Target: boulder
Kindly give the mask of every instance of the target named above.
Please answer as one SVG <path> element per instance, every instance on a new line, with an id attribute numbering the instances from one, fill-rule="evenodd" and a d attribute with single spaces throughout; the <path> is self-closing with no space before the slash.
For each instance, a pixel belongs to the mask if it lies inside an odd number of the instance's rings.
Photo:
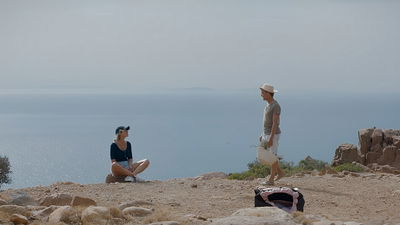
<path id="1" fill-rule="evenodd" d="M 49 220 L 48 220 L 50 224 L 56 224 L 60 222 L 63 222 L 67 224 L 73 224 L 79 222 L 79 217 L 77 211 L 75 210 L 70 206 L 62 206 L 52 212 L 49 216 Z"/>
<path id="2" fill-rule="evenodd" d="M 375 129 L 371 128 L 369 129 L 360 129 L 358 132 L 359 142 L 360 150 L 361 154 L 365 155 L 369 150 L 371 146 L 372 141 L 371 136 L 374 130 Z"/>
<path id="3" fill-rule="evenodd" d="M 10 219 L 10 221 L 14 223 L 15 224 L 28 224 L 29 222 L 27 218 L 27 217 L 24 216 L 19 214 L 13 214 Z"/>
<path id="4" fill-rule="evenodd" d="M 335 166 L 346 163 L 352 163 L 353 161 L 358 162 L 362 161 L 361 160 L 361 158 L 359 154 L 356 146 L 352 144 L 342 144 L 336 149 L 334 159 L 332 165 Z"/>
<path id="5" fill-rule="evenodd" d="M 78 196 L 74 196 L 71 202 L 71 206 L 77 207 L 76 206 L 82 207 L 95 206 L 97 205 L 95 201 L 89 198 L 82 197 Z"/>
<path id="6" fill-rule="evenodd" d="M 18 214 L 28 217 L 32 216 L 31 215 L 31 211 L 25 207 L 21 206 L 13 205 L 3 205 L 1 206 L 0 207 L 0 212 L 11 215 L 14 214 Z"/>
<path id="7" fill-rule="evenodd" d="M 256 208 L 250 208 L 240 209 L 228 217 L 217 219 L 213 219 L 212 225 L 263 225 L 267 224 L 282 225 L 293 225 L 297 224 L 292 216 L 288 213 L 280 209 L 273 207 L 260 207 Z"/>
<path id="8" fill-rule="evenodd" d="M 40 219 L 48 217 L 50 214 L 60 207 L 61 206 L 49 206 L 44 209 L 35 211 L 32 212 L 32 215 L 35 219 L 36 218 Z"/>
<path id="9" fill-rule="evenodd" d="M 52 205 L 59 206 L 70 205 L 70 204 L 72 200 L 72 196 L 70 194 L 66 194 L 62 193 L 60 194 L 55 194 L 45 197 L 40 200 L 40 205 L 44 206 L 48 206 Z"/>
<path id="10" fill-rule="evenodd" d="M 114 183 L 118 182 L 120 183 L 125 182 L 125 177 L 119 176 L 121 177 L 113 176 L 112 174 L 108 174 L 106 177 L 105 182 L 108 183 Z"/>
<path id="11" fill-rule="evenodd" d="M 137 207 L 128 207 L 123 210 L 122 211 L 123 214 L 125 218 L 134 217 L 143 217 L 149 215 L 153 213 L 153 210 L 145 208 Z"/>
<path id="12" fill-rule="evenodd" d="M 83 225 L 107 225 L 110 220 L 111 220 L 111 216 L 110 209 L 106 207 L 92 206 L 87 207 L 82 213 L 81 219 Z"/>
<path id="13" fill-rule="evenodd" d="M 372 131 L 371 140 L 371 144 L 372 146 L 377 145 L 382 145 L 383 139 L 383 133 L 382 129 L 374 129 L 373 133 Z"/>
<path id="14" fill-rule="evenodd" d="M 9 201 L 11 205 L 15 205 L 26 206 L 30 205 L 35 206 L 33 205 L 38 205 L 38 202 L 31 197 L 28 193 L 24 192 L 17 192 L 12 194 L 11 195 L 11 200 Z"/>

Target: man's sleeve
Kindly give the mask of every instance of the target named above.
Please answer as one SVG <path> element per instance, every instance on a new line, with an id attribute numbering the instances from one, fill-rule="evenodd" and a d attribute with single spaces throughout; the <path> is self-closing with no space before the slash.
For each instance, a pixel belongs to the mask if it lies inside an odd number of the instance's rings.
<path id="1" fill-rule="evenodd" d="M 273 110 L 273 115 L 277 114 L 280 115 L 281 113 L 281 109 L 280 105 L 275 105 L 274 109 Z"/>

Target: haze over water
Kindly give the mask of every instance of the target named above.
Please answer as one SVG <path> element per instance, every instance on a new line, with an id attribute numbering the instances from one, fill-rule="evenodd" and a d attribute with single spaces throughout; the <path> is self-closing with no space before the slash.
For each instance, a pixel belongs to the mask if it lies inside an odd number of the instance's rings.
<path id="1" fill-rule="evenodd" d="M 262 129 L 262 116 L 264 104 L 257 89 L 253 91 L 223 92 L 211 91 L 193 91 L 171 92 L 160 94 L 35 94 L 31 95 L 0 94 L 0 130 L 1 153 L 9 157 L 13 172 L 13 183 L 4 187 L 18 188 L 39 185 L 48 185 L 58 181 L 69 181 L 81 183 L 101 183 L 110 169 L 109 147 L 114 137 L 114 129 L 120 125 L 130 125 L 132 129 L 128 139 L 133 145 L 133 153 L 136 160 L 147 158 L 151 161 L 151 166 L 142 176 L 143 178 L 164 180 L 179 177 L 193 177 L 210 171 L 237 172 L 245 170 L 247 164 L 255 159 L 255 146 Z M 357 129 L 376 126 L 382 128 L 399 128 L 400 99 L 393 95 L 377 96 L 371 95 L 288 95 L 280 92 L 276 97 L 283 109 L 281 126 L 282 132 L 279 151 L 286 161 L 297 162 L 308 155 L 327 162 L 331 161 L 336 147 L 343 142 L 357 144 Z"/>

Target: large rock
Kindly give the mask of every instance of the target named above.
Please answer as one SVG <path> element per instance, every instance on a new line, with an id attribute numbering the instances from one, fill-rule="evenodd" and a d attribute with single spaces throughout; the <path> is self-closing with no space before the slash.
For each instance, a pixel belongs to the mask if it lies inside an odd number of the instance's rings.
<path id="1" fill-rule="evenodd" d="M 18 192 L 11 194 L 11 200 L 9 201 L 11 205 L 15 205 L 26 206 L 31 205 L 33 206 L 38 205 L 38 202 L 31 197 L 28 193 L 24 192 Z"/>
<path id="2" fill-rule="evenodd" d="M 369 150 L 371 146 L 372 142 L 371 136 L 374 130 L 375 129 L 371 128 L 369 129 L 360 129 L 358 132 L 359 142 L 360 150 L 361 154 L 365 155 Z"/>
<path id="3" fill-rule="evenodd" d="M 61 206 L 49 206 L 44 209 L 33 211 L 32 210 L 32 215 L 34 218 L 41 219 L 48 217 L 50 214 L 60 207 Z"/>
<path id="4" fill-rule="evenodd" d="M 45 206 L 55 205 L 58 206 L 70 205 L 70 204 L 72 200 L 72 196 L 70 194 L 66 194 L 63 193 L 59 194 L 55 194 L 45 197 L 40 200 L 40 205 Z"/>
<path id="5" fill-rule="evenodd" d="M 62 222 L 69 224 L 73 224 L 79 222 L 79 217 L 77 211 L 70 206 L 64 206 L 60 207 L 54 211 L 49 215 L 49 223 L 52 224 L 56 224 Z"/>
<path id="6" fill-rule="evenodd" d="M 10 221 L 14 223 L 15 224 L 28 224 L 29 222 L 27 218 L 27 217 L 24 216 L 19 214 L 13 214 L 10 219 Z"/>
<path id="7" fill-rule="evenodd" d="M 125 218 L 136 217 L 143 217 L 149 215 L 153 213 L 153 210 L 145 208 L 137 207 L 128 207 L 123 210 L 122 211 L 122 212 L 125 217 Z"/>
<path id="8" fill-rule="evenodd" d="M 250 208 L 240 209 L 228 217 L 213 220 L 212 225 L 263 225 L 267 224 L 280 225 L 293 225 L 297 224 L 292 216 L 288 213 L 280 209 L 273 207 L 260 207 L 258 208 Z"/>
<path id="9" fill-rule="evenodd" d="M 359 154 L 356 146 L 352 144 L 342 144 L 336 149 L 334 159 L 332 165 L 335 166 L 346 163 L 359 162 L 361 161 L 361 158 Z"/>
<path id="10" fill-rule="evenodd" d="M 13 214 L 20 214 L 24 216 L 29 217 L 31 216 L 31 211 L 25 207 L 24 206 L 10 205 L 3 205 L 1 206 L 0 207 L 0 212 L 5 214 L 9 214 L 11 216 Z"/>
<path id="11" fill-rule="evenodd" d="M 78 196 L 74 196 L 71 202 L 71 205 L 75 207 L 77 206 L 82 207 L 95 206 L 97 205 L 95 201 L 89 198 L 82 197 Z"/>
<path id="12" fill-rule="evenodd" d="M 83 225 L 107 225 L 111 219 L 112 217 L 109 208 L 105 207 L 94 206 L 90 206 L 83 211 L 82 214 L 81 218 Z"/>

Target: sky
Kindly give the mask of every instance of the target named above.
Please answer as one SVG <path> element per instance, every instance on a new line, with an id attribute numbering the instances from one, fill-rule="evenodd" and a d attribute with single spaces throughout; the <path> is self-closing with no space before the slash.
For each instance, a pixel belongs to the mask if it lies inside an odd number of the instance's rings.
<path id="1" fill-rule="evenodd" d="M 399 93 L 400 73 L 400 1 L 392 0 L 283 0 L 277 1 L 259 0 L 161 0 L 157 1 L 149 0 L 0 0 L 0 90 L 17 89 L 80 89 L 137 91 L 206 88 L 218 90 L 245 90 L 260 86 L 264 82 L 271 83 L 282 92 L 348 92 Z"/>

